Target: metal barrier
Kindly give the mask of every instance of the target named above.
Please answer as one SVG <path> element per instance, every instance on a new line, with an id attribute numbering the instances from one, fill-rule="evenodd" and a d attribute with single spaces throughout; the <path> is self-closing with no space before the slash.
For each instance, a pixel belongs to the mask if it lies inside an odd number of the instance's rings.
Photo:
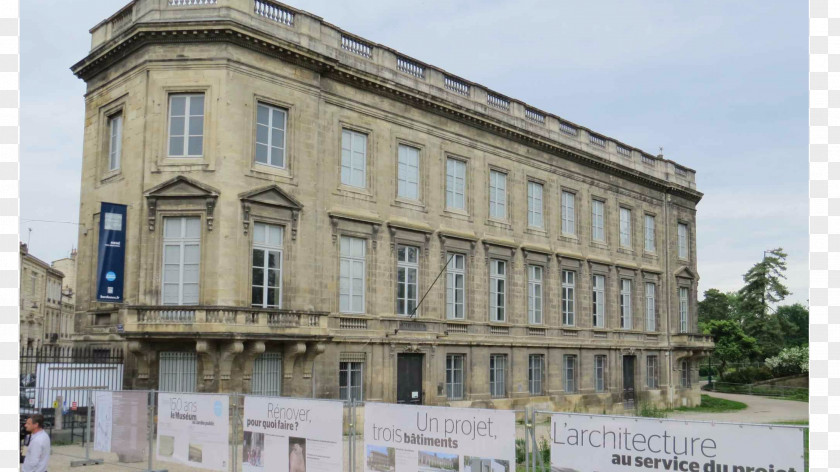
<path id="1" fill-rule="evenodd" d="M 702 390 L 723 393 L 741 394 L 785 398 L 798 398 L 804 401 L 808 400 L 809 388 L 783 386 L 764 384 L 744 384 L 721 382 L 715 381 L 704 386 Z"/>

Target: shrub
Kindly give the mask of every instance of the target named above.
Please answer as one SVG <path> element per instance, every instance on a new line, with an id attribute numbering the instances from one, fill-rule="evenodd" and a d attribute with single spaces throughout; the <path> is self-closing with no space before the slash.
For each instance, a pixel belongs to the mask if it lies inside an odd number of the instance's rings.
<path id="1" fill-rule="evenodd" d="M 722 382 L 732 383 L 747 384 L 767 380 L 773 378 L 773 372 L 767 366 L 763 366 L 759 367 L 747 367 L 731 372 L 726 373 L 721 379 Z"/>
<path id="2" fill-rule="evenodd" d="M 766 359 L 764 364 L 778 377 L 800 374 L 808 372 L 808 345 L 802 345 L 804 346 L 792 347 L 784 349 L 777 355 Z"/>

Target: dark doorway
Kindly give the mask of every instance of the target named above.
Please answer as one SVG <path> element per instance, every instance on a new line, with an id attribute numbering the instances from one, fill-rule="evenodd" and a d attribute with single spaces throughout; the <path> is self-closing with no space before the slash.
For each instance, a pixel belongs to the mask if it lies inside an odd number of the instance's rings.
<path id="1" fill-rule="evenodd" d="M 397 363 L 397 403 L 422 404 L 423 400 L 422 382 L 423 354 L 398 354 Z"/>
<path id="2" fill-rule="evenodd" d="M 635 356 L 623 356 L 623 400 L 625 409 L 631 409 L 635 408 Z"/>

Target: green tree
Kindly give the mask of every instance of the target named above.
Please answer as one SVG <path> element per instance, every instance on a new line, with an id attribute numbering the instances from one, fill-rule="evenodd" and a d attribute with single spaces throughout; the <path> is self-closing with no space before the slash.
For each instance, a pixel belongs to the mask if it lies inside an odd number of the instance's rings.
<path id="1" fill-rule="evenodd" d="M 738 297 L 736 311 L 746 334 L 756 339 L 758 350 L 752 357 L 753 360 L 761 360 L 777 355 L 784 345 L 784 336 L 782 324 L 777 316 L 771 311 L 770 306 L 780 302 L 791 293 L 783 282 L 787 267 L 786 260 L 787 254 L 780 248 L 765 252 L 765 257 L 746 272 L 743 277 L 745 284 L 737 293 Z"/>
<path id="2" fill-rule="evenodd" d="M 713 288 L 705 291 L 703 300 L 698 303 L 698 322 L 702 323 L 714 320 L 720 320 L 731 319 L 733 312 L 733 307 L 730 299 L 730 295 Z"/>
<path id="3" fill-rule="evenodd" d="M 731 320 L 712 320 L 702 324 L 702 328 L 705 333 L 713 336 L 715 341 L 715 347 L 713 355 L 716 360 L 720 362 L 719 367 L 719 375 L 723 376 L 726 371 L 727 364 L 732 363 L 736 363 L 757 356 L 759 352 L 755 338 L 748 336 L 738 322 Z"/>
<path id="4" fill-rule="evenodd" d="M 776 316 L 778 317 L 785 335 L 784 340 L 785 347 L 791 347 L 800 346 L 808 343 L 809 339 L 809 312 L 807 307 L 799 303 L 790 305 L 779 306 L 776 311 Z"/>

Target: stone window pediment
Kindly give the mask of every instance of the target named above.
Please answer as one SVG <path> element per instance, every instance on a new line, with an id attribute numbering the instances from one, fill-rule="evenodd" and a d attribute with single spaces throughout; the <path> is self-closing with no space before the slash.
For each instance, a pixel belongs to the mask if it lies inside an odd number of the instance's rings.
<path id="1" fill-rule="evenodd" d="M 263 219 L 274 222 L 291 224 L 291 240 L 296 240 L 299 215 L 303 208 L 302 204 L 293 196 L 276 185 L 271 185 L 253 190 L 238 195 L 242 206 L 243 232 L 247 234 L 253 218 Z"/>
<path id="2" fill-rule="evenodd" d="M 673 273 L 677 278 L 681 278 L 695 280 L 699 278 L 695 272 L 690 268 L 686 266 L 682 266 Z"/>
<path id="3" fill-rule="evenodd" d="M 157 212 L 162 206 L 173 209 L 196 210 L 206 210 L 206 218 L 208 230 L 213 229 L 215 207 L 220 193 L 217 189 L 185 176 L 177 176 L 144 192 L 148 208 L 148 223 L 150 232 L 155 230 Z"/>

